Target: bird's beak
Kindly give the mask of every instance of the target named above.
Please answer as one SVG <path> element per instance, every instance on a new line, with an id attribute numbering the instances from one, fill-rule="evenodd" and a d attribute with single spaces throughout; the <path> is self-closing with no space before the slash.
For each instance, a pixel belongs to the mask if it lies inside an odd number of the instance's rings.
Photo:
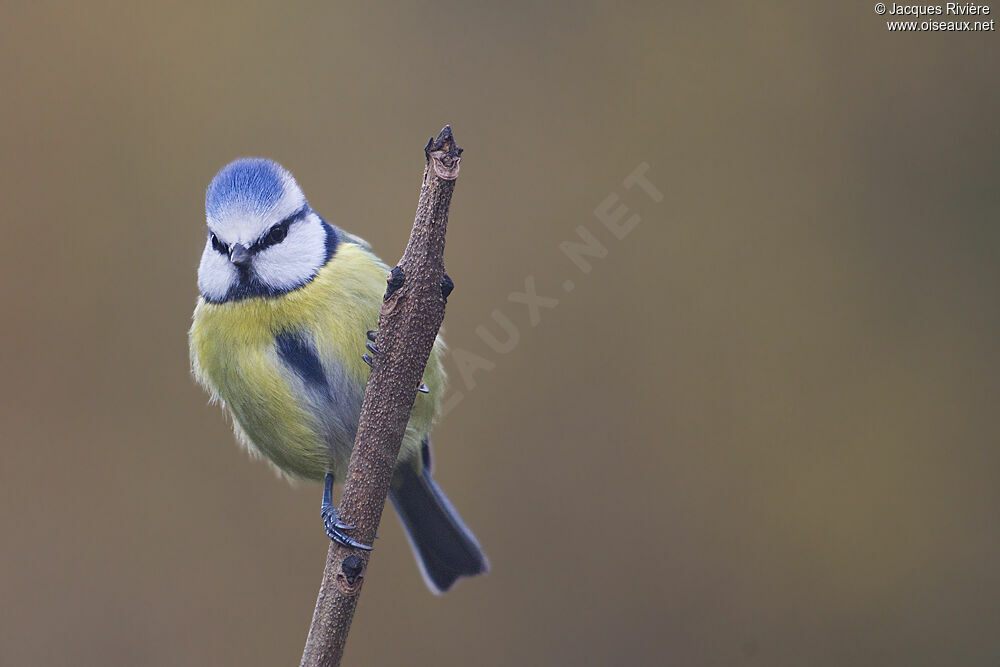
<path id="1" fill-rule="evenodd" d="M 241 244 L 234 244 L 230 250 L 229 256 L 232 263 L 239 266 L 242 266 L 248 263 L 251 257 L 250 250 L 248 246 Z"/>

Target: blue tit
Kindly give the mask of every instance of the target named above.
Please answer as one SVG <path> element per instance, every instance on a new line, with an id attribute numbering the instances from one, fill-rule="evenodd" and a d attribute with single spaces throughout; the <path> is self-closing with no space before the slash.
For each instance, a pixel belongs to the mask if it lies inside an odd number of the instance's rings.
<path id="1" fill-rule="evenodd" d="M 325 481 L 322 515 L 327 535 L 341 544 L 370 549 L 351 538 L 332 501 L 332 484 L 345 476 L 357 430 L 369 369 L 366 346 L 377 321 L 388 269 L 363 240 L 324 221 L 310 206 L 292 175 L 275 161 L 248 158 L 236 160 L 219 171 L 206 191 L 207 236 L 198 271 L 199 298 L 188 337 L 193 374 L 231 417 L 238 440 L 252 453 L 261 455 L 287 477 Z M 458 578 L 487 572 L 488 564 L 479 544 L 431 476 L 430 431 L 440 409 L 445 379 L 441 358 L 444 342 L 436 339 L 407 427 L 392 479 L 390 498 L 400 517 L 427 585 L 437 594 L 450 588 Z"/>

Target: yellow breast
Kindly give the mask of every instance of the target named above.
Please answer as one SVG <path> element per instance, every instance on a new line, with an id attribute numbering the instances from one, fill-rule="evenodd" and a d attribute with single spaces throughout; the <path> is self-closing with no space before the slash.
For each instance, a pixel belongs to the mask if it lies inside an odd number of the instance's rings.
<path id="1" fill-rule="evenodd" d="M 387 267 L 367 250 L 351 243 L 342 243 L 329 261 L 308 284 L 276 298 L 258 297 L 218 304 L 199 299 L 189 337 L 192 366 L 196 378 L 231 412 L 238 435 L 245 444 L 263 454 L 284 473 L 300 478 L 321 479 L 328 470 L 342 478 L 353 441 L 353 432 L 332 426 L 353 419 L 352 427 L 356 429 L 360 398 L 370 370 L 363 360 L 365 331 L 376 328 Z M 310 395 L 279 357 L 274 339 L 289 332 L 306 336 L 314 345 L 330 381 L 329 402 Z M 439 339 L 423 378 L 432 393 L 418 395 L 404 441 L 401 458 L 415 455 L 437 412 L 445 383 L 438 353 L 443 344 Z"/>

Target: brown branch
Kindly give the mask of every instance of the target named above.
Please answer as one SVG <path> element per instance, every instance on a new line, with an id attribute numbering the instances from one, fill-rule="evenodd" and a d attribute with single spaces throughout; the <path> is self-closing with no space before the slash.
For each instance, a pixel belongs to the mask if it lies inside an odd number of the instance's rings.
<path id="1" fill-rule="evenodd" d="M 445 305 L 441 290 L 444 277 L 443 255 L 449 208 L 462 151 L 455 143 L 449 126 L 445 126 L 436 138 L 430 140 L 425 149 L 426 165 L 413 228 L 402 258 L 387 279 L 389 285 L 380 312 L 373 367 L 365 391 L 359 426 L 338 512 L 345 523 L 355 526 L 350 536 L 364 544 L 372 544 L 384 509 L 393 469 L 423 372 L 444 316 Z M 371 553 L 331 542 L 321 585 L 301 665 L 311 667 L 339 665 Z"/>

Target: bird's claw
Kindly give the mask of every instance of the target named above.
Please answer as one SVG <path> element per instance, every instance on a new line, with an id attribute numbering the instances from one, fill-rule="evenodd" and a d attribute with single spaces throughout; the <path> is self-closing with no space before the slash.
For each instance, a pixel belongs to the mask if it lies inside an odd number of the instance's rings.
<path id="1" fill-rule="evenodd" d="M 344 546 L 372 551 L 372 547 L 361 543 L 347 535 L 347 531 L 353 530 L 355 526 L 346 524 L 341 521 L 336 507 L 323 508 L 322 515 L 326 534 L 334 541 Z"/>
<path id="2" fill-rule="evenodd" d="M 417 390 L 421 393 L 429 393 L 430 391 L 429 389 L 425 383 L 421 382 Z"/>
<path id="3" fill-rule="evenodd" d="M 373 361 L 373 355 L 381 353 L 380 352 L 374 343 L 377 330 L 370 330 L 366 332 L 366 337 L 369 342 L 366 342 L 365 346 L 372 354 L 364 353 L 361 358 L 367 363 L 369 367 L 372 367 Z"/>
<path id="4" fill-rule="evenodd" d="M 340 519 L 338 510 L 334 507 L 329 507 L 322 510 L 321 515 L 326 526 L 345 531 L 353 530 L 355 526 L 346 524 Z"/>

